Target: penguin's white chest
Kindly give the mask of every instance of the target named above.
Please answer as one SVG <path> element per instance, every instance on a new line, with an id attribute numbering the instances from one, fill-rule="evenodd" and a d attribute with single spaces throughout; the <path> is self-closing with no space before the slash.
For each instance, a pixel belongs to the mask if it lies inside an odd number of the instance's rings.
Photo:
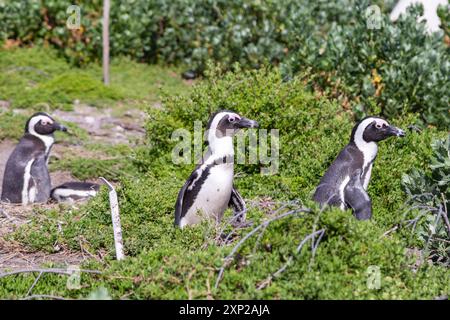
<path id="1" fill-rule="evenodd" d="M 362 151 L 363 153 L 364 161 L 362 170 L 363 178 L 363 187 L 366 191 L 370 181 L 373 164 L 374 161 L 377 155 L 378 148 L 376 144 L 377 143 L 371 142 L 373 143 L 368 143 Z"/>
<path id="2" fill-rule="evenodd" d="M 231 196 L 233 181 L 234 170 L 232 164 L 220 164 L 222 165 L 217 165 L 211 168 L 208 176 L 202 186 L 200 191 L 197 196 L 192 207 L 187 211 L 187 216 L 195 214 L 199 211 L 208 217 L 213 218 L 219 221 L 227 207 Z"/>

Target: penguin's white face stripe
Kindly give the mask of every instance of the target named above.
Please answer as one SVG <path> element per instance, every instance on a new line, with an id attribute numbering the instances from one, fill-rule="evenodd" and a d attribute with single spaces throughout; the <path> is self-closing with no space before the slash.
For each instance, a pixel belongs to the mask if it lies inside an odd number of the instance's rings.
<path id="1" fill-rule="evenodd" d="M 52 135 L 44 135 L 38 134 L 35 130 L 35 125 L 41 121 L 44 123 L 48 123 L 51 124 L 54 122 L 50 117 L 42 115 L 39 115 L 32 118 L 29 123 L 28 128 L 27 128 L 29 133 L 37 137 L 41 140 L 42 140 L 46 148 L 46 154 L 47 154 L 54 142 L 54 139 Z"/>
<path id="2" fill-rule="evenodd" d="M 23 180 L 22 197 L 22 204 L 24 205 L 28 204 L 30 200 L 29 197 L 29 187 L 31 176 L 31 167 L 34 162 L 35 159 L 31 159 L 27 164 L 25 168 Z"/>
<path id="3" fill-rule="evenodd" d="M 219 123 L 222 118 L 228 115 L 230 119 L 233 118 L 237 120 L 241 119 L 241 118 L 238 114 L 231 112 L 218 112 L 220 113 L 216 114 L 212 122 L 211 121 L 210 131 L 208 135 L 214 134 L 215 136 L 215 130 L 216 132 Z"/>
<path id="4" fill-rule="evenodd" d="M 364 159 L 363 169 L 365 169 L 375 158 L 377 154 L 378 148 L 376 142 L 366 142 L 363 137 L 364 132 L 369 125 L 375 121 L 377 125 L 382 125 L 387 122 L 381 119 L 375 118 L 367 118 L 361 122 L 358 126 L 354 136 L 354 141 L 359 150 L 363 153 Z"/>
<path id="5" fill-rule="evenodd" d="M 228 136 L 224 136 L 219 138 L 216 133 L 219 122 L 224 118 L 222 117 L 228 116 L 231 118 L 240 119 L 240 116 L 238 114 L 230 112 L 219 112 L 214 118 L 208 131 L 208 142 L 212 153 L 219 156 L 222 155 L 234 155 L 234 150 L 232 141 L 232 137 Z"/>
<path id="6" fill-rule="evenodd" d="M 374 121 L 381 120 L 381 119 L 372 118 L 368 118 L 364 120 L 359 124 L 355 133 L 354 139 L 357 146 L 363 146 L 368 143 L 363 138 L 364 132 L 368 126 L 374 122 Z"/>

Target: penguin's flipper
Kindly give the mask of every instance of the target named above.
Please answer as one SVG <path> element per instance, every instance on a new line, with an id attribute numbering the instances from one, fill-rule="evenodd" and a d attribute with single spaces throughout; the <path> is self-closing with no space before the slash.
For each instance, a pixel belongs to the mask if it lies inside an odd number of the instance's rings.
<path id="1" fill-rule="evenodd" d="M 247 211 L 244 199 L 242 197 L 239 193 L 234 186 L 233 186 L 228 206 L 233 209 L 234 219 L 235 222 L 241 224 L 246 220 L 246 211 Z"/>
<path id="2" fill-rule="evenodd" d="M 356 174 L 353 174 L 350 180 L 345 188 L 344 193 L 345 201 L 348 206 L 352 208 L 355 216 L 359 220 L 367 220 L 371 218 L 372 214 L 372 207 L 370 198 L 366 191 L 363 187 L 360 174 L 361 170 L 357 170 Z"/>
<path id="3" fill-rule="evenodd" d="M 179 192 L 175 206 L 175 225 L 182 227 L 180 223 L 182 219 L 186 214 L 189 208 L 192 204 L 194 200 L 195 196 L 194 188 L 199 188 L 200 182 L 197 184 L 196 182 L 199 180 L 201 172 L 199 172 L 200 165 L 199 164 L 195 170 L 192 173 L 187 180 Z"/>

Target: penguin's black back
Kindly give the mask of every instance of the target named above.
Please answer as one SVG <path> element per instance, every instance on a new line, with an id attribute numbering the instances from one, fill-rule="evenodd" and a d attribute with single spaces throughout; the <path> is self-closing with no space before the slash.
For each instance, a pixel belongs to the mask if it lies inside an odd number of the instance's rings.
<path id="1" fill-rule="evenodd" d="M 18 144 L 9 157 L 5 168 L 2 187 L 2 193 L 1 200 L 6 202 L 17 203 L 22 203 L 22 190 L 24 183 L 24 175 L 26 166 L 33 158 L 37 159 L 41 157 L 45 160 L 45 145 L 40 139 L 30 134 L 25 134 L 20 140 Z"/>
<path id="2" fill-rule="evenodd" d="M 313 197 L 314 201 L 322 204 L 337 205 L 341 204 L 339 193 L 339 187 L 346 177 L 351 177 L 356 170 L 362 169 L 364 162 L 364 158 L 363 153 L 359 150 L 354 142 L 351 142 L 341 151 L 325 173 L 318 186 Z"/>

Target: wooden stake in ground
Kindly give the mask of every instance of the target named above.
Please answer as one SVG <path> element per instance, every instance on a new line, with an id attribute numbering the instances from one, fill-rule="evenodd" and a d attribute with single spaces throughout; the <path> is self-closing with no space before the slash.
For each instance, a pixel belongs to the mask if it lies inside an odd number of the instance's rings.
<path id="1" fill-rule="evenodd" d="M 113 227 L 116 256 L 117 260 L 121 260 L 124 259 L 123 246 L 122 233 L 120 220 L 119 209 L 117 194 L 113 186 L 104 178 L 100 177 L 101 180 L 108 186 L 109 190 L 109 197 Z"/>
<path id="2" fill-rule="evenodd" d="M 104 0 L 103 7 L 103 23 L 102 27 L 103 47 L 103 80 L 105 85 L 109 85 L 109 29 L 109 20 L 110 4 L 110 0 Z"/>

